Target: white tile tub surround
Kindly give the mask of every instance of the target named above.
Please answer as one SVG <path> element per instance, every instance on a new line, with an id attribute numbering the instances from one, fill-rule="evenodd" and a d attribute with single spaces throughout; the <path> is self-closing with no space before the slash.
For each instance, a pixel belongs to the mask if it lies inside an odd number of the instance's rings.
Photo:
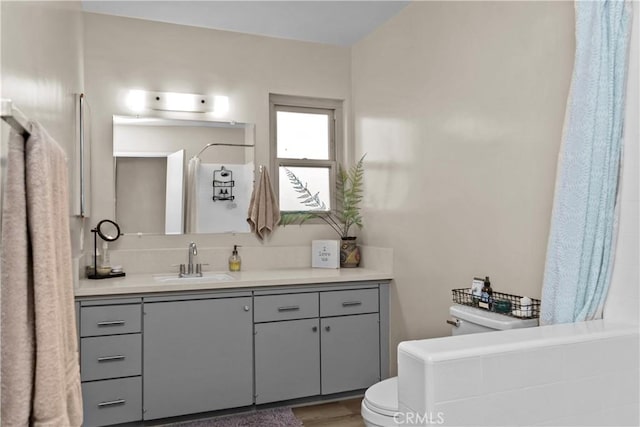
<path id="1" fill-rule="evenodd" d="M 536 425 L 575 426 L 597 425 L 602 426 L 640 425 L 639 367 L 640 361 L 638 325 L 598 321 L 587 322 L 405 342 L 400 344 L 398 350 L 399 394 L 400 411 L 404 413 L 442 415 L 445 426 L 532 426 Z"/>

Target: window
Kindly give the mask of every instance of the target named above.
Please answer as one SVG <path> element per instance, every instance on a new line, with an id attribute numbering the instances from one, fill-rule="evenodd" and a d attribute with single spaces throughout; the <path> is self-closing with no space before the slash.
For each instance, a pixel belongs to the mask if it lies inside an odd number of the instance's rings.
<path id="1" fill-rule="evenodd" d="M 331 211 L 335 198 L 334 194 L 338 153 L 342 151 L 342 101 L 279 95 L 270 95 L 270 121 L 272 164 L 274 187 L 278 193 L 280 210 L 284 212 L 291 211 Z M 304 197 L 304 187 L 309 191 L 308 195 Z"/>

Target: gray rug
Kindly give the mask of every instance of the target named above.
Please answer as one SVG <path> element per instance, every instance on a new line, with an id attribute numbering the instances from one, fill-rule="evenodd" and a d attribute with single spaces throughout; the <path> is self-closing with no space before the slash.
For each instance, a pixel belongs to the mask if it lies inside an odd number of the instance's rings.
<path id="1" fill-rule="evenodd" d="M 183 422 L 166 425 L 166 427 L 302 427 L 303 423 L 297 419 L 290 408 L 273 408 L 242 414 L 225 416 L 213 418 Z"/>

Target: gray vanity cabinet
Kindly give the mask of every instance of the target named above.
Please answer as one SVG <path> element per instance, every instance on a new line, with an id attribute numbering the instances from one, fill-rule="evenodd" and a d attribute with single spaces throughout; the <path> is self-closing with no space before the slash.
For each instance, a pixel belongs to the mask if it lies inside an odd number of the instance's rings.
<path id="1" fill-rule="evenodd" d="M 382 331 L 380 327 L 380 307 L 385 305 L 381 295 L 382 289 L 375 288 L 320 292 L 321 337 L 321 370 L 322 374 L 321 385 L 323 395 L 366 388 L 381 380 L 380 355 L 381 353 L 380 338 Z"/>
<path id="2" fill-rule="evenodd" d="M 254 296 L 254 315 L 255 371 L 255 402 L 259 404 L 310 396 L 320 394 L 320 379 L 319 372 L 320 364 L 319 313 L 319 298 L 317 292 L 299 292 L 294 293 Z"/>
<path id="3" fill-rule="evenodd" d="M 389 354 L 388 350 L 389 300 L 388 282 L 361 281 L 356 282 L 264 287 L 247 290 L 230 290 L 157 293 L 135 297 L 79 298 L 76 308 L 79 324 L 81 371 L 84 412 L 84 427 L 93 427 L 150 420 L 285 401 L 302 398 L 322 400 L 360 391 L 388 376 Z"/>
<path id="4" fill-rule="evenodd" d="M 322 342 L 321 357 L 321 387 L 323 395 L 366 388 L 380 380 L 380 353 L 379 330 L 379 317 L 377 313 L 368 314 L 326 318 L 321 319 L 321 338 Z"/>
<path id="5" fill-rule="evenodd" d="M 320 374 L 319 370 L 320 356 L 319 321 L 315 318 L 289 321 L 255 324 L 256 392 L 256 404 L 260 404 L 316 395 L 320 394 Z"/>
<path id="6" fill-rule="evenodd" d="M 252 294 L 243 297 L 216 297 L 175 301 L 165 301 L 162 297 L 145 299 L 144 309 L 143 366 L 144 371 L 143 418 L 147 420 L 243 406 L 253 404 Z"/>
<path id="7" fill-rule="evenodd" d="M 83 427 L 93 427 L 138 421 L 142 419 L 141 321 L 141 298 L 126 298 L 122 299 L 96 300 L 81 301 L 77 306 L 79 321 L 80 343 L 80 360 L 84 414 Z"/>
<path id="8" fill-rule="evenodd" d="M 255 309 L 254 322 L 256 404 L 266 403 L 306 397 L 358 391 L 366 388 L 386 377 L 388 361 L 386 350 L 387 342 L 387 285 L 367 284 L 351 286 L 347 284 L 321 287 L 305 287 L 256 291 L 254 298 Z M 381 316 L 385 318 L 384 325 L 381 329 Z"/>

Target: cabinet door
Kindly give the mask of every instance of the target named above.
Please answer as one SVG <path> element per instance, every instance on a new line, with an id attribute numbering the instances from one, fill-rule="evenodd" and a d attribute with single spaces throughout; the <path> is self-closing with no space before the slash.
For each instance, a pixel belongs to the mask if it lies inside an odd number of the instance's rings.
<path id="1" fill-rule="evenodd" d="M 144 419 L 154 419 L 249 405 L 253 404 L 252 324 L 251 297 L 149 303 L 145 304 L 143 348 L 144 352 Z"/>
<path id="2" fill-rule="evenodd" d="M 255 337 L 256 403 L 258 404 L 316 395 L 320 394 L 320 347 L 318 326 L 319 319 L 311 319 L 255 324 Z"/>
<path id="3" fill-rule="evenodd" d="M 378 313 L 370 314 L 338 317 L 321 319 L 321 354 L 322 394 L 328 394 L 366 388 L 380 380 L 380 373 L 379 318 Z"/>

